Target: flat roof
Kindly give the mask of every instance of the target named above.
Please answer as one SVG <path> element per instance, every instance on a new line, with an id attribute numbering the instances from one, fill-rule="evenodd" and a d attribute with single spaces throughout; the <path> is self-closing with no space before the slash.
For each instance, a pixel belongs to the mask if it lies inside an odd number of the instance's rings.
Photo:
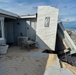
<path id="1" fill-rule="evenodd" d="M 36 14 L 34 15 L 23 15 L 19 17 L 21 18 L 36 18 Z"/>
<path id="2" fill-rule="evenodd" d="M 6 10 L 0 9 L 0 15 L 7 17 L 11 17 L 20 18 L 24 19 L 25 17 L 25 19 L 32 18 L 36 18 L 36 14 L 32 15 L 21 15 L 21 16 L 17 14 L 10 12 Z"/>
<path id="3" fill-rule="evenodd" d="M 20 16 L 16 14 L 2 9 L 0 9 L 0 14 L 3 15 L 15 17 L 19 17 Z"/>

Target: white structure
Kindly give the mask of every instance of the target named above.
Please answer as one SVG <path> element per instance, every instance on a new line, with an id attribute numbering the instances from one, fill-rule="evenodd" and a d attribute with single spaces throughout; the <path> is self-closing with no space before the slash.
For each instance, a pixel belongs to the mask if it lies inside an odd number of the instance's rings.
<path id="1" fill-rule="evenodd" d="M 56 37 L 57 29 L 58 15 L 58 9 L 54 8 L 55 7 L 45 6 L 39 6 L 38 9 L 38 15 L 34 15 L 20 16 L 16 14 L 0 9 L 0 45 L 2 45 L 3 43 L 3 45 L 7 43 L 7 44 L 12 43 L 17 43 L 17 39 L 21 34 L 25 37 L 27 37 L 32 40 L 37 41 L 37 46 L 42 49 L 45 50 L 45 49 L 54 50 L 52 51 L 57 50 L 63 50 L 66 48 L 64 47 L 62 42 L 60 42 L 59 41 L 60 38 L 58 37 Z M 69 34 L 67 37 L 67 33 L 65 31 L 64 33 L 62 32 L 61 34 L 63 33 L 63 35 L 65 35 L 64 38 L 68 39 L 66 40 L 69 44 L 69 49 L 70 47 L 72 51 L 73 49 L 73 51 L 76 50 L 76 48 L 73 42 L 72 43 L 69 36 L 68 38 Z M 61 30 L 58 28 L 58 30 L 62 31 L 63 31 L 64 31 L 63 27 Z M 70 42 L 70 43 L 68 42 L 69 40 Z M 57 42 L 56 40 L 57 38 Z M 62 45 L 60 44 L 62 43 Z M 61 48 L 60 46 L 61 45 Z"/>
<path id="2" fill-rule="evenodd" d="M 68 49 L 72 55 L 73 54 L 76 53 L 76 46 L 73 41 L 70 37 L 69 35 L 63 26 L 62 22 L 59 22 L 58 24 L 57 37 L 56 36 L 57 40 L 56 45 L 57 46 L 56 50 L 63 51 L 61 52 L 67 53 Z"/>
<path id="3" fill-rule="evenodd" d="M 36 28 L 35 25 L 36 27 L 36 22 L 37 18 L 36 20 L 36 15 L 19 16 L 20 15 L 18 15 L 4 10 L 0 9 L 0 45 L 2 45 L 3 43 L 3 45 L 7 43 L 16 43 L 17 41 L 18 35 L 19 37 L 22 32 L 23 36 L 26 36 L 31 39 L 34 40 L 36 36 L 36 31 L 31 28 Z"/>
<path id="4" fill-rule="evenodd" d="M 0 44 L 5 44 L 6 42 L 5 35 L 5 31 L 4 22 L 5 18 L 10 18 L 11 20 L 11 18 L 14 19 L 19 18 L 19 16 L 18 15 L 4 10 L 0 9 Z"/>
<path id="5" fill-rule="evenodd" d="M 45 50 L 46 49 L 55 50 L 56 37 L 57 29 L 58 15 L 58 9 L 57 9 L 53 7 L 47 6 L 39 6 L 38 9 L 38 17 L 37 22 L 36 35 L 36 40 L 38 44 L 38 47 Z"/>

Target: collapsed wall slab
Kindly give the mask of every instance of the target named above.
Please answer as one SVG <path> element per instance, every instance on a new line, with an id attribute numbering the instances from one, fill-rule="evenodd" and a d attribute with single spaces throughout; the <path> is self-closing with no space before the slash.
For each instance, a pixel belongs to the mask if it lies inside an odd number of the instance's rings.
<path id="1" fill-rule="evenodd" d="M 62 47 L 61 48 L 63 51 L 64 49 L 61 45 L 63 43 L 63 44 L 66 50 L 68 46 L 69 49 L 70 47 L 70 53 L 72 54 L 76 53 L 76 47 L 73 41 L 63 26 L 62 22 L 61 21 L 58 25 L 58 34 L 61 39 L 65 42 L 65 45 L 62 41 L 62 43 L 58 40 L 58 37 L 57 40 L 58 44 L 57 42 L 58 45 L 57 46 L 59 45 L 59 47 L 56 49 L 59 50 L 61 50 L 58 48 Z M 60 43 L 61 44 L 59 44 L 59 43 Z M 67 45 L 67 46 L 66 47 L 66 45 Z"/>
<path id="2" fill-rule="evenodd" d="M 55 49 L 56 36 L 57 28 L 58 14 L 58 9 L 54 8 L 55 7 L 45 6 L 39 6 L 38 9 L 38 15 L 37 22 L 36 35 L 37 46 L 42 49 L 49 49 L 54 51 Z"/>

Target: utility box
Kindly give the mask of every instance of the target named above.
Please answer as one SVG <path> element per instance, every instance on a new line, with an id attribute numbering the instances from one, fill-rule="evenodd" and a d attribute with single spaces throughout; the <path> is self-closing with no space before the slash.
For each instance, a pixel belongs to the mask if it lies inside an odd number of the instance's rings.
<path id="1" fill-rule="evenodd" d="M 58 9 L 57 9 L 53 7 L 47 6 L 39 6 L 38 9 L 37 24 L 36 31 L 36 36 L 37 46 L 42 49 L 44 50 L 47 49 L 55 51 L 56 35 L 57 31 L 58 14 Z"/>

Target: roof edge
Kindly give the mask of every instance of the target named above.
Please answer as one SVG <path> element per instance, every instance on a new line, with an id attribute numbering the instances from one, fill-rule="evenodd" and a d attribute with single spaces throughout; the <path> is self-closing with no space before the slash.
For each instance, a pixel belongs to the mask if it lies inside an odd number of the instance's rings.
<path id="1" fill-rule="evenodd" d="M 36 14 L 34 15 L 23 15 L 19 17 L 22 18 L 28 18 L 26 19 L 31 18 L 36 18 Z"/>
<path id="2" fill-rule="evenodd" d="M 2 14 L 14 17 L 20 17 L 20 16 L 14 13 L 10 12 L 6 10 L 0 9 L 0 14 Z"/>

